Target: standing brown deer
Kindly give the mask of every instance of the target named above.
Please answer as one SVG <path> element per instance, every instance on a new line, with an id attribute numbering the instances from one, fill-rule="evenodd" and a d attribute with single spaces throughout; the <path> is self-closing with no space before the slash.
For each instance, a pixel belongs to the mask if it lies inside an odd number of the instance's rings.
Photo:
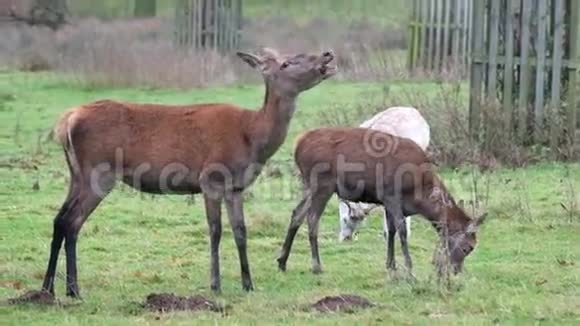
<path id="1" fill-rule="evenodd" d="M 77 281 L 76 244 L 79 231 L 86 219 L 119 180 L 143 192 L 162 194 L 184 194 L 203 193 L 210 236 L 211 258 L 211 290 L 220 291 L 219 246 L 222 231 L 221 218 L 221 202 L 225 201 L 239 256 L 243 288 L 248 291 L 253 289 L 246 249 L 246 230 L 243 213 L 242 193 L 257 177 L 263 164 L 275 153 L 285 140 L 290 122 L 296 107 L 295 103 L 299 94 L 335 74 L 337 68 L 331 65 L 334 58 L 333 52 L 324 52 L 320 55 L 306 55 L 282 56 L 268 48 L 260 55 L 237 52 L 240 58 L 263 75 L 266 90 L 265 99 L 261 111 L 246 110 L 231 104 L 202 104 L 179 106 L 128 103 L 104 100 L 76 107 L 66 112 L 56 126 L 55 136 L 62 145 L 71 175 L 69 193 L 55 219 L 51 251 L 42 289 L 54 295 L 54 279 L 58 255 L 63 241 L 66 247 L 67 296 L 80 297 Z"/>
<path id="2" fill-rule="evenodd" d="M 394 247 L 395 236 L 398 231 L 407 270 L 411 276 L 412 262 L 408 249 L 405 216 L 420 214 L 427 218 L 447 243 L 450 261 L 456 273 L 461 271 L 465 257 L 473 250 L 476 244 L 476 233 L 479 226 L 484 220 L 484 216 L 472 219 L 458 206 L 434 171 L 433 167 L 424 151 L 412 140 L 365 128 L 334 127 L 317 129 L 307 132 L 298 138 L 295 149 L 295 161 L 306 189 L 303 198 L 294 210 L 278 262 L 280 271 L 286 270 L 286 265 L 295 235 L 303 221 L 307 218 L 312 259 L 312 272 L 317 273 L 322 272 L 317 240 L 319 220 L 329 199 L 335 192 L 342 200 L 379 204 L 384 205 L 386 222 L 388 226 L 387 243 L 387 258 L 386 265 L 389 270 L 395 270 Z"/>

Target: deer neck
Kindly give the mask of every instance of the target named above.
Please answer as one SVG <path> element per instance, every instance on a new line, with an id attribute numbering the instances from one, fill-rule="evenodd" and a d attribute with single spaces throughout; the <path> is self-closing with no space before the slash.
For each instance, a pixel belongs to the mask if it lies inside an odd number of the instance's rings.
<path id="1" fill-rule="evenodd" d="M 437 212 L 426 212 L 425 216 L 429 220 L 440 236 L 445 236 L 445 233 L 449 235 L 454 234 L 464 229 L 467 223 L 469 223 L 469 218 L 465 214 L 459 207 L 454 204 L 450 205 L 452 206 L 444 207 Z"/>
<path id="2" fill-rule="evenodd" d="M 285 141 L 288 131 L 289 125 L 296 107 L 296 103 L 297 95 L 281 95 L 266 81 L 266 90 L 264 102 L 262 109 L 258 112 L 256 124 L 254 126 L 255 130 L 252 131 L 255 148 L 259 162 L 263 163 L 274 154 Z"/>
<path id="3" fill-rule="evenodd" d="M 445 232 L 452 234 L 462 229 L 462 227 L 466 220 L 466 215 L 457 205 L 454 199 L 448 192 L 443 184 L 437 179 L 435 181 L 436 187 L 428 187 L 429 190 L 425 192 L 424 196 L 417 206 L 418 213 L 424 216 L 432 225 L 441 236 Z"/>

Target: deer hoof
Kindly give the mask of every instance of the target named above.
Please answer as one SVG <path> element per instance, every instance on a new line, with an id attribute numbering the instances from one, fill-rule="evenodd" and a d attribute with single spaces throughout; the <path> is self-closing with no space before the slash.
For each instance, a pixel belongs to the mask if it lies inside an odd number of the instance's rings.
<path id="1" fill-rule="evenodd" d="M 323 272 L 322 267 L 320 265 L 316 265 L 312 267 L 312 273 L 315 274 L 322 274 Z"/>
<path id="2" fill-rule="evenodd" d="M 278 267 L 279 271 L 284 272 L 286 271 L 286 264 L 282 259 L 278 258 L 277 260 L 278 264 Z"/>

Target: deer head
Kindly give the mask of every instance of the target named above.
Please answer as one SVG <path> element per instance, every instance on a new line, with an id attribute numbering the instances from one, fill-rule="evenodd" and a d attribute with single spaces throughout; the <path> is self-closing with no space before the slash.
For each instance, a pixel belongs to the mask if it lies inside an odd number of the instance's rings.
<path id="1" fill-rule="evenodd" d="M 334 75 L 337 71 L 336 65 L 331 65 L 335 57 L 331 51 L 324 51 L 320 55 L 310 54 L 301 54 L 290 56 L 283 56 L 273 49 L 265 48 L 260 55 L 241 52 L 237 52 L 237 55 L 249 65 L 260 72 L 268 85 L 280 96 L 295 97 L 300 93 L 313 87 L 322 81 Z"/>
<path id="2" fill-rule="evenodd" d="M 339 238 L 340 241 L 351 241 L 358 234 L 357 230 L 359 226 L 363 221 L 370 211 L 376 207 L 376 205 L 369 204 L 360 202 L 358 203 L 354 203 L 342 200 L 340 200 L 339 207 L 339 211 L 341 227 L 341 230 Z"/>
<path id="3" fill-rule="evenodd" d="M 473 219 L 463 227 L 463 229 L 456 233 L 449 235 L 448 245 L 450 256 L 450 262 L 453 268 L 454 273 L 456 274 L 462 271 L 465 258 L 473 251 L 477 243 L 476 233 L 487 217 L 487 212 Z"/>

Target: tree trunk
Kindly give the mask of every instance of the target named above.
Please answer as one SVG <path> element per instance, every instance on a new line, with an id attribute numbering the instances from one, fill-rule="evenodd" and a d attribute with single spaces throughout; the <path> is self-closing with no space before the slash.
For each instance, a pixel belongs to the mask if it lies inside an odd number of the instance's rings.
<path id="1" fill-rule="evenodd" d="M 154 17 L 156 14 L 156 0 L 135 0 L 134 9 L 134 17 Z"/>
<path id="2" fill-rule="evenodd" d="M 12 11 L 10 13 L 10 17 L 16 21 L 20 21 L 32 26 L 39 25 L 48 27 L 55 30 L 61 27 L 67 23 L 68 9 L 66 0 L 34 0 L 32 2 L 27 16 L 25 15 L 18 14 Z"/>

